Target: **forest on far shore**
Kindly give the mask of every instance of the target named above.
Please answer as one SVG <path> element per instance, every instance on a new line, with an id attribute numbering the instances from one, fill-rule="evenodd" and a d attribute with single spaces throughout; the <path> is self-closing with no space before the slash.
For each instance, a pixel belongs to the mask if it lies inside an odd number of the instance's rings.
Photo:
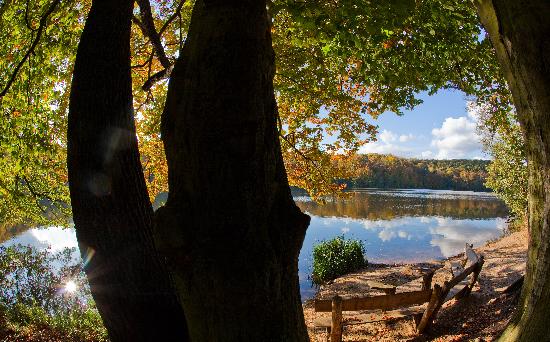
<path id="1" fill-rule="evenodd" d="M 492 161 L 486 160 L 452 159 L 448 160 L 421 159 L 397 157 L 393 155 L 371 154 L 359 154 L 346 161 L 353 170 L 353 176 L 349 178 L 340 180 L 341 183 L 346 184 L 346 188 L 398 188 L 456 190 L 492 191 L 484 185 L 488 174 L 486 169 Z"/>

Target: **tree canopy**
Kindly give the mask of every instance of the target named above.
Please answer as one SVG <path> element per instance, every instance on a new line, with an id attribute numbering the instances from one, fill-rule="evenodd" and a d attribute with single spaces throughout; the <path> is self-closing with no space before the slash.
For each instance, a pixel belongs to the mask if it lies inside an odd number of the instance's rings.
<path id="1" fill-rule="evenodd" d="M 338 191 L 342 187 L 334 180 L 349 176 L 350 170 L 333 162 L 334 156 L 348 157 L 367 141 L 376 139 L 376 116 L 389 110 L 398 114 L 419 104 L 418 93 L 422 91 L 433 93 L 443 88 L 461 89 L 467 94 L 490 98 L 503 84 L 490 44 L 483 36 L 474 8 L 468 2 L 430 0 L 421 2 L 407 1 L 374 2 L 366 1 L 307 2 L 273 1 L 269 3 L 277 70 L 274 85 L 278 103 L 280 139 L 290 184 L 307 189 L 314 198 Z M 82 0 L 65 2 L 30 0 L 23 3 L 6 0 L 1 5 L 2 23 L 0 27 L 6 57 L 1 64 L 3 127 L 0 162 L 2 207 L 0 211 L 4 221 L 46 223 L 56 218 L 60 224 L 68 212 L 65 161 L 68 88 L 76 48 L 90 2 Z M 160 118 L 166 95 L 168 77 L 181 45 L 186 38 L 193 2 L 161 0 L 152 2 L 139 1 L 135 8 L 132 29 L 132 68 L 134 103 L 142 161 L 150 197 L 167 190 L 167 167 L 160 137 Z"/>
<path id="2" fill-rule="evenodd" d="M 82 14 L 87 9 L 82 3 L 53 1 L 34 1 L 24 2 L 7 0 L 0 3 L 0 39 L 3 43 L 0 50 L 3 57 L 0 61 L 0 98 L 2 117 L 0 128 L 0 217 L 4 223 L 24 223 L 65 222 L 69 203 L 65 159 L 67 108 L 68 104 L 68 86 L 70 82 L 74 57 L 83 19 Z"/>
<path id="3" fill-rule="evenodd" d="M 510 209 L 512 217 L 519 220 L 525 220 L 527 212 L 528 183 L 527 160 L 524 139 L 515 109 L 492 116 L 490 104 L 486 103 L 476 105 L 479 116 L 478 131 L 480 131 L 484 148 L 493 159 L 487 170 L 487 179 L 486 186 L 492 189 L 507 205 Z"/>

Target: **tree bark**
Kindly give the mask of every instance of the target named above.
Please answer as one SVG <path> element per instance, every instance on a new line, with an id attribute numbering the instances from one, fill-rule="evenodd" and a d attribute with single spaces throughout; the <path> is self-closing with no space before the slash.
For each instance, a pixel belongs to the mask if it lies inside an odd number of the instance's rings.
<path id="1" fill-rule="evenodd" d="M 87 264 L 85 268 L 96 303 L 112 341 L 188 341 L 185 319 L 164 264 L 160 260 L 154 248 L 152 233 L 153 211 L 148 197 L 140 162 L 133 115 L 130 68 L 130 30 L 133 2 L 128 0 L 94 0 L 78 48 L 71 91 L 68 130 L 68 162 L 69 182 L 74 221 L 81 254 Z"/>
<path id="2" fill-rule="evenodd" d="M 517 314 L 501 337 L 502 341 L 545 341 L 550 335 L 550 325 L 548 319 L 550 312 L 550 85 L 550 40 L 548 36 L 550 29 L 550 2 L 543 0 L 508 1 L 504 0 L 475 0 L 476 6 L 482 22 L 496 50 L 498 59 L 512 93 L 514 102 L 526 142 L 529 178 L 529 246 L 527 271 Z"/>
<path id="3" fill-rule="evenodd" d="M 276 128 L 277 111 L 273 88 L 274 58 L 265 1 L 198 0 L 195 6 L 187 39 L 171 76 L 166 106 L 162 119 L 162 133 L 168 162 L 170 191 L 166 205 L 158 210 L 155 239 L 160 252 L 165 256 L 174 275 L 188 323 L 191 339 L 195 341 L 307 341 L 307 337 L 300 297 L 297 268 L 298 256 L 309 220 L 294 204 L 287 181 Z"/>

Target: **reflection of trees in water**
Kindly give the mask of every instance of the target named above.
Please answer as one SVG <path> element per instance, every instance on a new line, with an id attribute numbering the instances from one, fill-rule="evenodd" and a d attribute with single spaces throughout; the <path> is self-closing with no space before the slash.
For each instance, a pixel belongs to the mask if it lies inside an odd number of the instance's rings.
<path id="1" fill-rule="evenodd" d="M 296 203 L 302 210 L 318 216 L 335 216 L 355 218 L 365 218 L 371 220 L 388 220 L 404 216 L 441 216 L 459 219 L 482 219 L 508 216 L 508 210 L 500 200 L 468 198 L 436 198 L 391 196 L 367 193 L 354 193 L 347 199 L 330 201 L 323 205 L 310 201 Z"/>
<path id="2" fill-rule="evenodd" d="M 302 210 L 318 216 L 334 216 L 356 218 L 365 218 L 371 220 L 388 220 L 405 216 L 441 216 L 459 219 L 481 219 L 499 217 L 505 217 L 509 214 L 506 206 L 498 199 L 456 198 L 433 198 L 392 196 L 362 192 L 354 192 L 349 198 L 330 201 L 323 205 L 311 201 L 296 203 Z M 29 229 L 26 225 L 9 226 L 0 224 L 0 244 L 19 234 Z"/>
<path id="3" fill-rule="evenodd" d="M 29 227 L 25 225 L 23 225 L 9 226 L 0 224 L 0 243 L 2 243 L 23 232 L 29 229 Z"/>

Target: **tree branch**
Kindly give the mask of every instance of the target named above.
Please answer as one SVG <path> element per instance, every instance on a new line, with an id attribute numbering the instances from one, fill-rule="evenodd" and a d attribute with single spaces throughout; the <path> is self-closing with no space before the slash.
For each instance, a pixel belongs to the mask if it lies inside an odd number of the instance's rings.
<path id="1" fill-rule="evenodd" d="M 140 29 L 144 35 L 149 38 L 158 57 L 164 69 L 150 76 L 147 81 L 143 84 L 142 89 L 146 91 L 150 90 L 153 85 L 160 80 L 169 77 L 173 67 L 165 52 L 160 39 L 161 36 L 172 22 L 177 18 L 186 0 L 181 0 L 173 14 L 171 15 L 163 25 L 158 32 L 156 31 L 150 5 L 149 0 L 137 0 L 140 10 L 141 20 L 134 16 L 132 20 Z"/>
<path id="2" fill-rule="evenodd" d="M 23 58 L 18 64 L 15 68 L 10 78 L 4 88 L 0 94 L 0 99 L 6 95 L 9 89 L 13 83 L 22 66 L 34 51 L 39 41 L 46 26 L 47 21 L 48 17 L 52 14 L 56 7 L 60 2 L 62 0 L 54 0 L 50 5 L 40 20 L 38 29 L 36 31 L 36 36 L 31 45 L 29 49 Z"/>
<path id="3" fill-rule="evenodd" d="M 53 200 L 48 196 L 46 194 L 40 193 L 35 189 L 25 175 L 22 178 L 23 182 L 27 188 L 30 192 L 35 201 L 35 203 L 40 211 L 44 214 L 46 214 L 46 211 L 40 203 L 40 199 L 47 199 L 51 202 L 53 203 Z M 18 178 L 17 176 L 16 180 L 16 182 Z"/>
<path id="4" fill-rule="evenodd" d="M 279 136 L 301 157 L 308 162 L 310 162 L 314 165 L 316 170 L 317 170 L 318 166 L 317 162 L 311 158 L 309 157 L 299 149 L 298 149 L 294 143 L 288 140 L 287 136 L 282 134 L 279 131 Z"/>
<path id="5" fill-rule="evenodd" d="M 26 1 L 25 12 L 25 16 L 24 14 L 25 21 L 27 28 L 33 32 L 34 32 L 38 29 L 33 28 L 31 23 L 29 19 L 29 4 L 30 0 L 28 0 Z"/>
<path id="6" fill-rule="evenodd" d="M 135 15 L 133 15 L 132 20 L 133 23 L 138 26 L 138 27 L 142 33 L 145 37 L 149 37 L 148 31 L 147 30 L 144 25 L 139 18 Z"/>
<path id="7" fill-rule="evenodd" d="M 132 65 L 131 68 L 133 69 L 138 68 L 142 68 L 148 65 L 149 63 L 149 66 L 152 62 L 154 54 L 153 50 L 150 55 L 147 59 L 146 61 L 141 64 Z"/>
<path id="8" fill-rule="evenodd" d="M 142 31 L 150 40 L 153 46 L 161 64 L 165 69 L 169 68 L 172 64 L 168 58 L 164 50 L 159 34 L 156 30 L 149 0 L 136 0 L 140 8 L 140 13 L 142 21 L 142 26 L 138 25 Z"/>
<path id="9" fill-rule="evenodd" d="M 32 196 L 38 199 L 46 199 L 52 202 L 54 202 L 50 195 L 46 193 L 40 192 L 34 187 L 27 177 L 23 175 L 22 178 L 23 181 L 30 192 Z"/>
<path id="10" fill-rule="evenodd" d="M 179 4 L 174 12 L 167 20 L 162 26 L 159 31 L 159 35 L 162 35 L 164 32 L 173 21 L 179 14 L 180 13 L 183 6 L 186 1 L 187 0 L 181 0 Z"/>
<path id="11" fill-rule="evenodd" d="M 173 66 L 169 66 L 169 67 L 158 72 L 154 74 L 143 84 L 142 89 L 146 91 L 150 90 L 153 85 L 160 80 L 169 77 L 171 72 L 173 68 Z"/>

